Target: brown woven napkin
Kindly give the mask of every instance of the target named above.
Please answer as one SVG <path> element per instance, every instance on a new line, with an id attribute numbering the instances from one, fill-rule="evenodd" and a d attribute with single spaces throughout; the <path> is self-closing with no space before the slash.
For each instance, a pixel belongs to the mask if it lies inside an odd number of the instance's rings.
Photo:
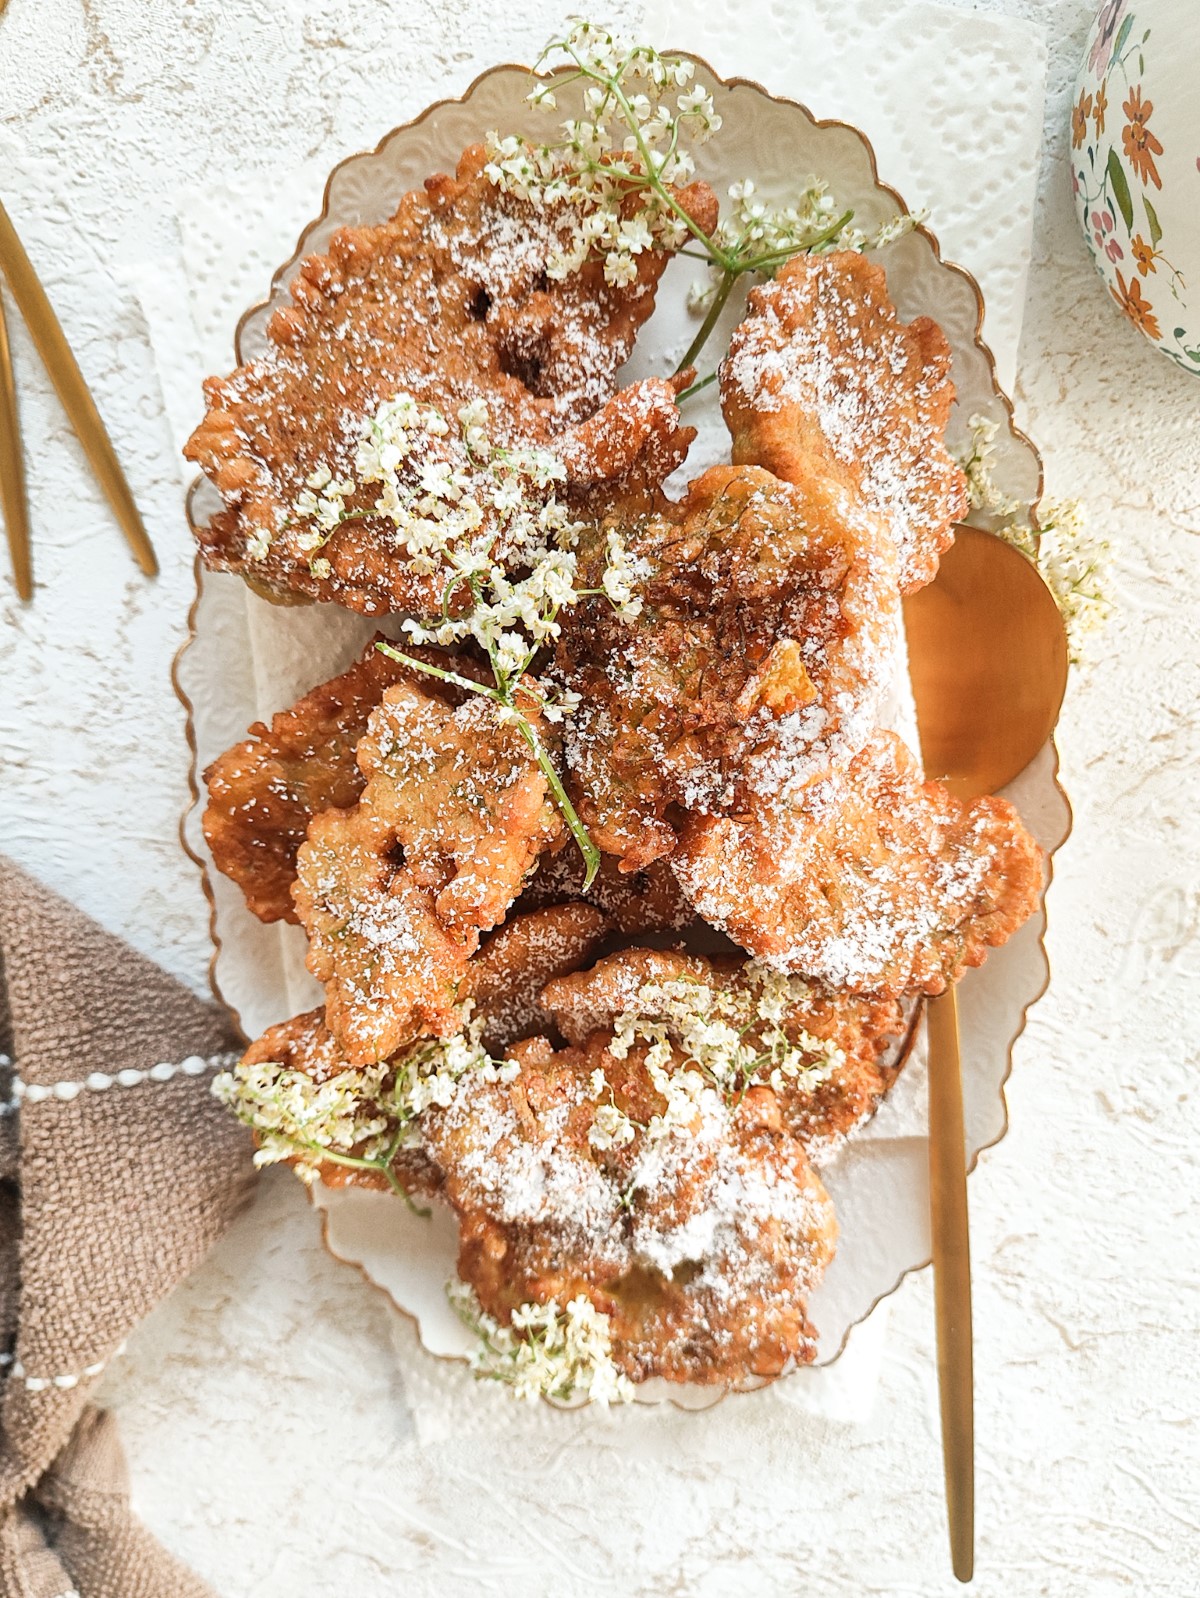
<path id="1" fill-rule="evenodd" d="M 207 1091 L 216 1064 L 236 1044 L 223 1015 L 0 856 L 0 1058 L 0 1202 L 0 1598 L 200 1598 L 208 1590 L 159 1547 L 130 1515 L 124 1461 L 112 1419 L 88 1405 L 88 1395 L 130 1329 L 200 1260 L 250 1194 L 252 1177 L 244 1134 Z"/>

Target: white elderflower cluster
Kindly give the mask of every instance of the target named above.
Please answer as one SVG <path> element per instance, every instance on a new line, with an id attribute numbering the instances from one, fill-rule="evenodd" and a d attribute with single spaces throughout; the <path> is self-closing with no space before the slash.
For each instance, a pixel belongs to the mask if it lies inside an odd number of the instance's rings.
<path id="1" fill-rule="evenodd" d="M 583 529 L 554 490 L 567 474 L 560 458 L 538 447 L 505 448 L 491 442 L 487 403 L 479 398 L 458 410 L 456 430 L 437 408 L 403 392 L 383 402 L 363 424 L 355 458 L 355 480 L 336 480 L 327 466 L 313 472 L 294 512 L 317 525 L 304 536 L 315 549 L 347 518 L 378 514 L 390 520 L 412 566 L 421 573 L 445 575 L 442 619 L 430 625 L 409 619 L 403 628 L 415 642 L 454 645 L 472 637 L 488 654 L 502 692 L 517 685 L 539 649 L 559 636 L 559 614 L 577 602 L 575 546 Z M 631 618 L 641 609 L 633 586 L 645 573 L 644 565 L 628 555 L 618 532 L 608 538 L 608 564 L 600 581 L 613 606 Z M 358 487 L 376 487 L 377 495 L 370 509 L 347 511 L 344 500 Z M 569 710 L 573 696 L 560 695 L 546 707 L 552 720 Z"/>
<path id="2" fill-rule="evenodd" d="M 729 1101 L 755 1082 L 766 1082 L 780 1092 L 785 1086 L 816 1087 L 844 1063 L 844 1053 L 833 1044 L 794 1027 L 789 1033 L 782 1024 L 788 1012 L 804 999 L 808 989 L 798 980 L 750 961 L 739 987 L 719 987 L 688 977 L 642 985 L 631 1008 L 616 1018 L 611 1053 L 624 1059 L 636 1041 L 651 1044 L 644 1063 L 656 1089 L 667 1101 L 667 1109 L 647 1126 L 647 1137 L 656 1138 L 693 1127 L 706 1108 L 704 1092 L 714 1089 Z M 685 1067 L 667 1070 L 677 1051 L 685 1056 Z"/>
<path id="3" fill-rule="evenodd" d="M 1104 627 L 1114 608 L 1108 592 L 1112 552 L 1107 542 L 1089 531 L 1083 505 L 1077 500 L 1047 500 L 1041 505 L 1037 555 L 1037 563 L 1056 600 L 1065 623 L 1073 662 L 1077 664 L 1086 656 L 1084 641 Z"/>
<path id="4" fill-rule="evenodd" d="M 603 1070 L 598 1067 L 592 1071 L 589 1084 L 591 1096 L 598 1105 L 588 1136 L 590 1145 L 600 1151 L 623 1147 L 632 1142 L 638 1128 L 626 1112 L 619 1107 Z"/>
<path id="5" fill-rule="evenodd" d="M 498 188 L 542 209 L 560 209 L 568 220 L 560 245 L 547 260 L 547 275 L 560 281 L 579 269 L 592 254 L 603 257 L 606 282 L 625 286 L 637 277 L 637 256 L 654 248 L 676 250 L 691 235 L 703 239 L 670 190 L 691 180 L 696 166 L 690 146 L 703 144 L 722 125 L 709 93 L 700 86 L 688 87 L 694 75 L 693 63 L 665 56 L 579 19 L 565 36 L 546 47 L 534 70 L 561 68 L 551 80 L 539 83 L 527 97 L 533 105 L 556 110 L 559 95 L 573 84 L 583 84 L 582 107 L 560 124 L 558 139 L 543 144 L 489 133 L 487 175 Z"/>
<path id="6" fill-rule="evenodd" d="M 417 1120 L 429 1106 L 448 1107 L 468 1072 L 489 1081 L 511 1082 L 520 1070 L 517 1062 L 493 1059 L 480 1045 L 482 1021 L 474 1021 L 452 1038 L 424 1040 L 394 1059 L 359 1068 L 350 1067 L 320 1082 L 277 1061 L 241 1062 L 231 1071 L 218 1074 L 211 1091 L 255 1132 L 257 1147 L 254 1160 L 260 1166 L 291 1160 L 302 1179 L 313 1182 L 323 1161 L 359 1168 L 376 1168 L 387 1174 L 399 1149 L 417 1141 Z"/>
<path id="7" fill-rule="evenodd" d="M 646 581 L 652 573 L 650 563 L 643 557 L 635 555 L 626 548 L 619 532 L 612 528 L 606 534 L 606 562 L 601 588 L 615 610 L 627 620 L 636 620 L 644 605 L 638 593 L 638 586 Z"/>
<path id="8" fill-rule="evenodd" d="M 311 1183 L 323 1155 L 355 1155 L 368 1163 L 378 1157 L 386 1147 L 395 1125 L 383 1105 L 390 1068 L 386 1063 L 346 1070 L 319 1083 L 306 1074 L 269 1060 L 252 1064 L 242 1061 L 234 1069 L 215 1076 L 211 1091 L 255 1132 L 257 1145 L 254 1162 L 259 1167 L 294 1159 L 298 1175 Z"/>
<path id="9" fill-rule="evenodd" d="M 707 276 L 692 284 L 687 305 L 696 314 L 710 310 L 730 276 L 748 271 L 769 275 L 793 255 L 842 249 L 865 251 L 881 249 L 923 223 L 928 212 L 904 213 L 883 224 L 871 235 L 850 225 L 853 212 L 841 210 L 824 181 L 811 176 L 798 199 L 778 206 L 762 199 L 751 179 L 734 183 L 728 191 L 732 207 L 719 224 L 712 238 L 723 254 L 725 265 L 714 261 Z"/>
<path id="10" fill-rule="evenodd" d="M 1022 503 L 1003 494 L 995 479 L 995 445 L 1000 423 L 978 413 L 968 419 L 970 447 L 959 460 L 966 476 L 971 509 L 992 520 L 995 532 L 1037 564 L 1057 603 L 1066 627 L 1071 662 L 1078 665 L 1085 657 L 1084 641 L 1102 627 L 1112 614 L 1113 604 L 1108 592 L 1111 555 L 1109 544 L 1088 531 L 1085 508 L 1079 500 L 1045 500 L 1040 507 L 1039 524 L 1035 529 Z"/>
<path id="11" fill-rule="evenodd" d="M 586 1398 L 603 1406 L 633 1399 L 633 1386 L 613 1363 L 609 1319 L 582 1295 L 571 1299 L 563 1310 L 554 1299 L 544 1305 L 527 1303 L 514 1310 L 510 1326 L 505 1326 L 483 1311 L 473 1290 L 457 1281 L 446 1289 L 453 1307 L 481 1341 L 470 1362 L 478 1377 L 500 1381 L 517 1397 L 533 1403 L 543 1397 L 561 1401 Z"/>
<path id="12" fill-rule="evenodd" d="M 335 479 L 328 465 L 321 465 L 308 476 L 305 489 L 296 500 L 296 513 L 316 523 L 316 529 L 300 537 L 301 548 L 317 549 L 347 516 L 346 497 L 353 493 L 355 485 L 352 479 Z"/>
<path id="13" fill-rule="evenodd" d="M 848 231 L 849 213 L 842 212 L 823 181 L 811 177 L 796 201 L 774 206 L 763 199 L 750 178 L 736 182 L 728 189 L 731 206 L 719 223 L 712 238 L 729 264 L 756 263 L 748 269 L 765 271 L 798 253 L 840 246 Z M 715 261 L 708 276 L 694 283 L 689 295 L 689 308 L 696 312 L 707 311 L 717 294 L 727 267 Z"/>
<path id="14" fill-rule="evenodd" d="M 997 518 L 1015 518 L 1022 509 L 1020 501 L 1004 495 L 995 479 L 995 441 L 999 431 L 999 422 L 976 412 L 969 418 L 970 450 L 959 460 L 967 480 L 969 501 L 972 509 Z"/>

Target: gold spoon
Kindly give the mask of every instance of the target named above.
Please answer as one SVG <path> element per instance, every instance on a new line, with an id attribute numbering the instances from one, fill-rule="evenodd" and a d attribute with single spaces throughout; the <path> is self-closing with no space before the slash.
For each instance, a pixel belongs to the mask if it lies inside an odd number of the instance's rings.
<path id="1" fill-rule="evenodd" d="M 1065 691 L 1068 666 L 1067 639 L 1057 603 L 1033 562 L 999 537 L 973 528 L 958 527 L 954 545 L 942 559 L 936 581 L 904 601 L 910 671 L 925 769 L 964 801 L 999 789 L 1025 769 L 1052 735 Z M 972 1580 L 974 1557 L 974 1453 L 971 1295 L 965 1147 L 957 1004 L 953 986 L 927 1006 L 930 1192 L 939 1390 L 948 1522 L 954 1574 L 962 1583 Z"/>

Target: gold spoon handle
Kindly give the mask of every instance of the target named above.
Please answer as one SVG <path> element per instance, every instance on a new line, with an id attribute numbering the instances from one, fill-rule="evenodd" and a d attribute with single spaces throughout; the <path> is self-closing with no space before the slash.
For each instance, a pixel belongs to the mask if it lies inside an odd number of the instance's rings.
<path id="1" fill-rule="evenodd" d="M 33 585 L 27 502 L 13 367 L 3 304 L 0 299 L 0 498 L 16 589 L 22 601 L 32 599 Z"/>
<path id="2" fill-rule="evenodd" d="M 973 1366 L 970 1263 L 964 1128 L 957 1001 L 953 987 L 927 1005 L 927 1024 L 929 1079 L 929 1163 L 938 1372 L 946 1499 L 953 1570 L 960 1582 L 972 1580 L 974 1553 L 974 1471 Z"/>
<path id="3" fill-rule="evenodd" d="M 4 207 L 0 203 L 0 268 L 7 278 L 15 300 L 97 480 L 107 498 L 142 571 L 153 576 L 159 567 L 128 485 L 98 411 L 48 299 Z"/>

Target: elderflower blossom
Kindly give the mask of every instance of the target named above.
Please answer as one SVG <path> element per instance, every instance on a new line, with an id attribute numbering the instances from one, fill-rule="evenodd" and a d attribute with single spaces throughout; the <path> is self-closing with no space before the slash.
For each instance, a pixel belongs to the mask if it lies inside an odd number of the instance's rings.
<path id="1" fill-rule="evenodd" d="M 603 591 L 616 611 L 627 620 L 636 620 L 643 607 L 643 601 L 637 593 L 637 586 L 647 580 L 651 574 L 650 563 L 643 557 L 634 555 L 626 548 L 619 532 L 610 528 L 606 538 L 606 564 L 602 580 Z"/>
<path id="2" fill-rule="evenodd" d="M 518 1398 L 532 1403 L 543 1397 L 563 1402 L 584 1397 L 603 1406 L 633 1399 L 633 1386 L 613 1363 L 610 1320 L 582 1295 L 572 1298 L 563 1310 L 554 1298 L 544 1305 L 526 1303 L 513 1310 L 510 1325 L 505 1326 L 484 1311 L 472 1289 L 460 1281 L 449 1284 L 446 1293 L 459 1316 L 480 1340 L 470 1359 L 476 1377 L 502 1382 Z"/>
<path id="3" fill-rule="evenodd" d="M 581 20 L 545 50 L 534 71 L 542 71 L 552 61 L 560 70 L 548 81 L 539 82 L 527 97 L 531 105 L 557 110 L 559 94 L 570 85 L 582 84 L 582 105 L 559 125 L 560 138 L 542 144 L 489 132 L 486 175 L 500 190 L 542 210 L 557 210 L 565 220 L 560 243 L 547 259 L 547 276 L 560 281 L 578 270 L 593 253 L 602 257 L 606 282 L 621 287 L 637 279 L 637 257 L 652 248 L 675 250 L 694 232 L 670 190 L 690 181 L 695 171 L 694 151 L 722 126 L 708 89 L 691 83 L 694 67 Z"/>
<path id="4" fill-rule="evenodd" d="M 598 1106 L 587 1138 L 591 1146 L 601 1151 L 625 1146 L 634 1139 L 636 1128 L 630 1117 L 613 1102 Z"/>
<path id="5" fill-rule="evenodd" d="M 567 474 L 562 460 L 541 447 L 502 447 L 490 439 L 488 404 L 480 397 L 458 409 L 456 431 L 437 408 L 403 392 L 385 401 L 363 422 L 355 455 L 355 481 L 336 481 L 327 466 L 314 471 L 294 507 L 297 515 L 316 521 L 316 530 L 301 536 L 317 549 L 342 520 L 373 514 L 389 519 L 413 569 L 445 578 L 442 618 L 432 622 L 405 620 L 404 630 L 414 642 L 453 646 L 470 637 L 488 653 L 499 685 L 506 690 L 526 673 L 536 652 L 560 635 L 559 614 L 577 603 L 575 547 L 583 530 L 555 491 Z M 608 534 L 608 563 L 600 581 L 615 608 L 631 618 L 641 609 L 633 588 L 649 568 L 627 553 L 619 532 Z M 558 721 L 579 702 L 576 694 L 547 696 L 546 716 Z M 367 509 L 347 511 L 344 500 L 357 489 L 375 488 L 375 500 Z M 469 592 L 474 602 L 455 614 L 456 603 Z"/>
<path id="6" fill-rule="evenodd" d="M 1107 592 L 1111 559 L 1110 545 L 1087 530 L 1084 508 L 1078 500 L 1047 500 L 1041 507 L 1037 558 L 1040 569 L 1057 602 L 1067 629 L 1073 663 L 1079 663 L 1084 657 L 1083 640 L 1100 630 L 1110 617 L 1114 606 Z"/>
<path id="7" fill-rule="evenodd" d="M 636 1124 L 616 1103 L 611 1086 L 602 1068 L 597 1067 L 592 1070 L 589 1080 L 589 1090 L 592 1100 L 599 1104 L 588 1137 L 591 1146 L 601 1151 L 625 1146 L 632 1141 L 638 1129 Z M 599 1103 L 607 1096 L 608 1103 Z"/>
<path id="8" fill-rule="evenodd" d="M 452 1038 L 424 1040 L 396 1058 L 359 1068 L 349 1067 L 322 1081 L 276 1061 L 240 1062 L 233 1071 L 220 1073 L 213 1081 L 212 1092 L 255 1132 L 257 1166 L 291 1160 L 302 1179 L 313 1182 L 323 1160 L 360 1165 L 382 1164 L 416 1137 L 415 1121 L 430 1106 L 445 1108 L 452 1102 L 464 1077 L 471 1073 L 487 1081 L 510 1082 L 520 1072 L 517 1062 L 493 1059 L 481 1046 L 482 1021 L 477 1019 Z"/>
<path id="9" fill-rule="evenodd" d="M 691 1127 L 705 1107 L 704 1092 L 715 1088 L 729 1100 L 754 1081 L 767 1081 L 779 1092 L 787 1085 L 811 1090 L 845 1063 L 840 1048 L 801 1029 L 784 1030 L 786 1014 L 804 1002 L 808 988 L 799 980 L 750 961 L 744 969 L 743 985 L 718 988 L 691 976 L 643 984 L 629 1009 L 616 1018 L 610 1052 L 623 1060 L 636 1041 L 650 1044 L 644 1063 L 653 1084 L 666 1101 L 666 1110 L 649 1123 L 646 1134 L 653 1140 Z M 667 1071 L 676 1051 L 685 1055 L 685 1067 Z"/>
<path id="10" fill-rule="evenodd" d="M 1086 657 L 1082 641 L 1103 627 L 1114 607 L 1107 593 L 1111 553 L 1108 543 L 1088 532 L 1085 509 L 1079 500 L 1045 500 L 1040 508 L 1039 524 L 1035 527 L 1023 502 L 1003 494 L 995 478 L 996 441 L 1000 423 L 977 413 L 968 419 L 970 448 L 959 460 L 966 476 L 971 509 L 992 520 L 995 532 L 1035 562 L 1049 586 L 1064 620 L 1072 664 L 1078 664 Z"/>
<path id="11" fill-rule="evenodd" d="M 257 1145 L 254 1162 L 259 1167 L 294 1159 L 298 1175 L 311 1183 L 323 1153 L 356 1153 L 366 1161 L 377 1157 L 386 1146 L 393 1122 L 381 1103 L 390 1069 L 386 1063 L 346 1070 L 322 1082 L 270 1060 L 251 1064 L 243 1060 L 230 1072 L 222 1072 L 213 1079 L 212 1092 L 255 1132 Z"/>
<path id="12" fill-rule="evenodd" d="M 968 419 L 971 447 L 960 462 L 966 478 L 970 505 L 974 511 L 1002 518 L 1014 518 L 1022 508 L 1021 502 L 1003 494 L 995 478 L 995 441 L 999 432 L 999 422 L 977 412 Z"/>
<path id="13" fill-rule="evenodd" d="M 707 312 L 730 273 L 748 271 L 770 276 L 792 255 L 843 249 L 862 251 L 881 249 L 921 224 L 928 212 L 900 213 L 869 234 L 850 225 L 852 212 L 842 210 L 824 181 L 810 176 L 797 199 L 783 204 L 771 204 L 761 197 L 752 179 L 737 181 L 728 190 L 732 206 L 717 227 L 712 239 L 724 259 L 713 263 L 706 278 L 693 282 L 687 304 L 694 313 Z"/>

